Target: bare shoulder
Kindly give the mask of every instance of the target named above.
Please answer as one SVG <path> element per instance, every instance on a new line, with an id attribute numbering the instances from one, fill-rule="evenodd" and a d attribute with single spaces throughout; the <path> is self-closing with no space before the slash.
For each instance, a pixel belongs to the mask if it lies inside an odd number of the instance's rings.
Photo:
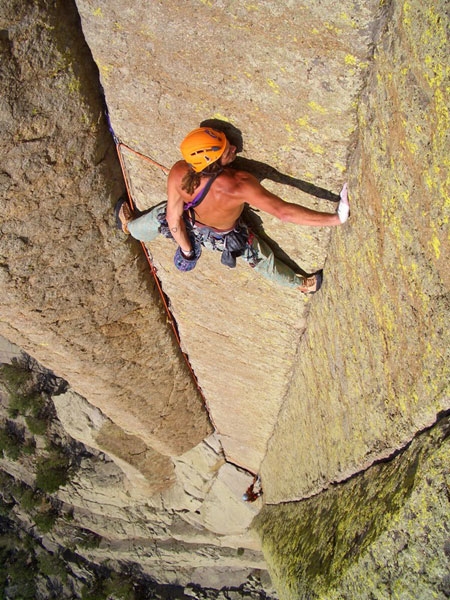
<path id="1" fill-rule="evenodd" d="M 252 174 L 247 171 L 230 168 L 226 169 L 226 173 L 230 174 L 236 182 L 238 184 L 244 184 L 244 185 L 248 182 L 258 181 Z"/>
<path id="2" fill-rule="evenodd" d="M 167 181 L 167 187 L 169 199 L 169 202 L 173 202 L 175 198 L 186 197 L 186 193 L 183 191 L 181 186 L 184 175 L 187 173 L 188 169 L 187 163 L 183 160 L 182 160 L 175 163 L 170 170 Z"/>
<path id="3" fill-rule="evenodd" d="M 252 175 L 245 171 L 237 170 L 227 167 L 218 179 L 216 188 L 218 192 L 222 191 L 228 194 L 237 195 L 244 194 L 248 189 L 254 185 L 259 185 L 257 179 Z"/>
<path id="4" fill-rule="evenodd" d="M 267 212 L 280 218 L 285 208 L 286 204 L 282 199 L 271 192 L 261 185 L 260 181 L 253 175 L 246 171 L 227 169 L 232 182 L 230 186 L 229 195 L 235 199 Z"/>
<path id="5" fill-rule="evenodd" d="M 187 163 L 183 160 L 179 160 L 171 167 L 168 178 L 173 179 L 182 179 L 184 176 L 188 169 Z"/>

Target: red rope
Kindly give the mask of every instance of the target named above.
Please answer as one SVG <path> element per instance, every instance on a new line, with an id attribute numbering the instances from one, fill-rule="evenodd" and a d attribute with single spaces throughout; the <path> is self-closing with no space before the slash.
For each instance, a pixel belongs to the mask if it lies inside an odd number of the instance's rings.
<path id="1" fill-rule="evenodd" d="M 119 152 L 121 156 L 120 149 L 121 147 L 125 148 L 136 155 L 145 160 L 151 164 L 161 169 L 167 176 L 170 170 L 156 161 L 123 143 L 118 141 L 116 145 Z M 122 162 L 122 169 L 124 172 L 124 166 Z"/>

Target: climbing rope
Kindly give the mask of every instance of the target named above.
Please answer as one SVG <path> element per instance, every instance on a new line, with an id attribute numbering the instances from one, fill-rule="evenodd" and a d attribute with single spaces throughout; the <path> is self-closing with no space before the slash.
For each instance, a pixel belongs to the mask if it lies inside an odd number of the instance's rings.
<path id="1" fill-rule="evenodd" d="M 208 413 L 210 420 L 216 432 L 218 431 L 208 404 L 191 365 L 188 357 L 181 347 L 181 341 L 176 322 L 169 307 L 167 296 L 162 288 L 161 282 L 157 274 L 157 270 L 153 263 L 151 255 L 145 243 L 141 241 L 141 245 L 166 313 L 167 320 L 170 325 L 180 351 L 189 371 L 200 396 Z M 129 174 L 126 166 L 122 149 L 125 149 L 154 166 L 158 168 L 167 176 L 169 172 L 168 168 L 119 140 L 112 128 L 108 113 L 106 112 L 108 126 L 114 140 L 126 188 L 128 204 L 133 212 L 137 208 L 133 198 Z M 263 492 L 262 490 L 260 477 L 245 466 L 239 464 L 235 459 L 230 463 L 246 471 L 254 477 L 252 484 L 243 495 L 242 500 L 249 502 L 254 502 Z M 258 486 L 258 490 L 254 490 L 255 486 Z"/>
<path id="2" fill-rule="evenodd" d="M 163 304 L 166 314 L 166 318 L 172 329 L 175 339 L 197 389 L 208 411 L 210 420 L 217 431 L 206 401 L 206 400 L 186 353 L 181 349 L 181 341 L 176 322 L 169 307 L 167 297 L 162 288 L 161 282 L 157 274 L 157 270 L 153 263 L 150 253 L 144 242 L 140 241 L 141 245 L 155 283 Z M 106 112 L 108 126 L 114 140 L 127 192 L 127 199 L 131 210 L 135 211 L 137 207 L 133 199 L 129 174 L 124 160 L 123 149 L 134 154 L 152 165 L 158 167 L 167 177 L 169 169 L 151 158 L 120 141 L 112 128 L 108 112 Z"/>

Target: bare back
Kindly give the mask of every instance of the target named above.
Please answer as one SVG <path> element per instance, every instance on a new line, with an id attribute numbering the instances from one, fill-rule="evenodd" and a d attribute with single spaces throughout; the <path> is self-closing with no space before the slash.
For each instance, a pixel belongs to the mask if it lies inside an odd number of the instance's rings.
<path id="1" fill-rule="evenodd" d="M 221 230 L 231 229 L 239 218 L 243 210 L 246 201 L 243 195 L 245 186 L 244 182 L 248 173 L 225 167 L 222 173 L 216 178 L 206 196 L 199 206 L 194 209 L 197 222 Z M 172 169 L 169 175 L 168 187 L 169 203 L 175 193 L 185 203 L 192 201 L 204 188 L 208 184 L 209 177 L 203 177 L 200 185 L 191 196 L 181 188 L 181 182 L 188 169 L 185 161 L 179 161 Z"/>
<path id="2" fill-rule="evenodd" d="M 319 212 L 291 202 L 286 202 L 262 186 L 254 176 L 247 172 L 224 167 L 224 171 L 216 178 L 204 200 L 195 210 L 196 217 L 199 222 L 212 227 L 223 230 L 232 229 L 242 212 L 246 203 L 253 207 L 268 213 L 283 221 L 308 226 L 333 226 L 341 224 L 338 213 L 331 213 Z M 167 214 L 168 220 L 175 228 L 179 226 L 182 219 L 184 204 L 190 202 L 206 186 L 208 178 L 204 177 L 199 187 L 190 195 L 181 188 L 182 180 L 188 169 L 187 162 L 179 161 L 171 169 L 168 179 L 168 205 Z"/>

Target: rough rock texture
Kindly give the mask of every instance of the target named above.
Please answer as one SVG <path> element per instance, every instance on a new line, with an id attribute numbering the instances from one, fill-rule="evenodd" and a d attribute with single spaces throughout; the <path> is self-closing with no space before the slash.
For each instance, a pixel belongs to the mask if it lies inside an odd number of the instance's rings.
<path id="1" fill-rule="evenodd" d="M 7 473 L 17 481 L 12 487 L 13 505 L 3 484 L 0 495 L 1 517 L 7 517 L 34 534 L 40 543 L 59 556 L 85 538 L 95 543 L 82 545 L 76 550 L 91 563 L 99 566 L 109 564 L 119 572 L 122 564 L 137 565 L 137 570 L 159 584 L 213 588 L 248 586 L 252 582 L 261 593 L 271 587 L 257 533 L 249 527 L 262 505 L 261 499 L 253 504 L 241 502 L 242 493 L 253 480 L 248 473 L 226 463 L 220 445 L 215 436 L 211 436 L 192 450 L 174 459 L 175 480 L 169 486 L 165 480 L 164 466 L 138 442 L 131 448 L 120 431 L 97 409 L 70 389 L 47 400 L 46 419 L 46 430 L 34 435 L 29 429 L 29 418 L 20 413 L 13 417 L 10 409 L 25 387 L 31 387 L 25 382 L 20 389 L 11 383 L 21 378 L 8 377 L 2 369 L 0 373 L 0 474 Z M 57 510 L 58 519 L 49 530 L 40 531 L 37 519 L 30 512 L 30 503 L 22 504 L 20 491 L 25 483 L 28 494 L 39 486 L 35 468 L 42 458 L 48 456 L 48 447 L 58 448 L 70 456 L 69 478 L 41 504 L 41 511 L 50 506 Z M 33 443 L 34 453 L 16 456 L 11 454 L 12 445 L 4 442 L 7 431 L 21 431 L 20 435 Z M 155 481 L 154 470 L 159 469 L 161 481 Z M 52 467 L 47 465 L 46 478 L 51 478 Z M 56 408 L 56 415 L 49 409 L 51 404 Z M 109 435 L 105 435 L 105 429 L 112 429 Z M 72 566 L 73 559 L 65 557 Z"/>
<path id="2" fill-rule="evenodd" d="M 328 482 L 344 479 L 361 468 L 405 445 L 413 434 L 434 422 L 439 412 L 450 407 L 449 266 L 449 153 L 450 149 L 449 86 L 449 23 L 447 2 L 406 1 L 393 3 L 385 29 L 376 49 L 373 65 L 359 108 L 359 140 L 350 170 L 353 214 L 348 226 L 334 235 L 329 250 L 325 290 L 314 301 L 288 394 L 262 470 L 267 502 L 305 497 L 322 489 Z"/>
<path id="3" fill-rule="evenodd" d="M 53 398 L 60 422 L 69 434 L 89 447 L 104 451 L 115 461 L 126 475 L 123 485 L 121 504 L 132 506 L 136 503 L 148 504 L 177 515 L 178 523 L 171 535 L 177 539 L 187 541 L 183 538 L 216 539 L 217 545 L 243 547 L 258 550 L 260 546 L 258 538 L 248 529 L 254 517 L 261 507 L 261 500 L 254 505 L 241 502 L 241 496 L 252 480 L 246 472 L 237 470 L 234 466 L 226 463 L 219 443 L 215 435 L 210 437 L 190 451 L 174 459 L 174 472 L 165 473 L 163 465 L 158 464 L 159 455 L 155 458 L 137 439 L 132 445 L 123 440 L 124 434 L 116 431 L 116 427 L 82 398 L 73 392 L 69 391 Z M 143 523 L 144 527 L 153 522 L 150 515 Z M 171 518 L 166 516 L 168 530 L 165 534 L 169 535 Z M 93 505 L 100 504 L 92 493 L 91 501 Z M 137 524 L 132 520 L 128 527 L 135 528 Z M 159 480 L 154 481 L 156 469 L 159 473 Z M 114 531 L 114 527 L 103 525 L 109 530 Z M 167 479 L 171 476 L 171 485 L 167 485 Z M 106 511 L 105 516 L 115 517 Z M 181 521 L 186 521 L 187 525 L 182 526 Z M 198 532 L 193 532 L 191 528 L 197 528 Z M 94 481 L 86 487 L 95 485 Z M 84 490 L 85 484 L 79 487 Z M 161 495 L 154 493 L 160 491 Z"/>
<path id="4" fill-rule="evenodd" d="M 111 456 L 126 477 L 114 476 L 104 492 L 101 474 L 89 468 L 75 491 L 71 489 L 65 501 L 81 508 L 83 523 L 109 539 L 135 531 L 138 508 L 144 502 L 141 536 L 151 545 L 152 513 L 145 508 L 148 498 L 158 505 L 165 523 L 164 540 L 178 540 L 182 547 L 184 583 L 217 583 L 216 564 L 222 554 L 235 557 L 238 548 L 247 548 L 245 556 L 222 562 L 230 579 L 241 584 L 255 566 L 265 566 L 256 534 L 247 530 L 258 508 L 243 504 L 240 497 L 252 480 L 249 475 L 225 463 L 220 442 L 211 447 L 211 426 L 195 386 L 178 349 L 141 253 L 124 241 L 114 227 L 113 206 L 124 186 L 111 137 L 105 125 L 97 72 L 82 37 L 75 8 L 46 2 L 11 5 L 5 10 L 1 40 L 4 89 L 2 111 L 1 312 L 0 331 L 58 374 L 68 379 L 74 390 L 89 399 L 89 405 L 72 392 L 58 400 L 63 423 L 74 437 Z M 177 551 L 172 549 L 158 567 L 153 566 L 154 576 L 166 583 L 177 578 Z M 196 548 L 211 544 L 218 547 L 212 560 L 201 560 L 201 575 L 196 576 Z M 124 504 L 122 516 L 114 518 L 114 503 Z M 25 478 L 19 467 L 13 476 Z M 133 560 L 124 550 L 120 556 Z"/>
<path id="5" fill-rule="evenodd" d="M 333 486 L 325 492 L 302 502 L 265 506 L 257 519 L 257 527 L 262 536 L 265 554 L 269 559 L 274 583 L 282 600 L 368 600 L 383 599 L 408 600 L 415 598 L 422 600 L 448 598 L 450 590 L 450 528 L 448 518 L 450 507 L 449 493 L 450 419 L 447 414 L 436 426 L 414 439 L 408 448 L 389 461 L 376 465 L 345 483 Z"/>
<path id="6" fill-rule="evenodd" d="M 60 420 L 68 434 L 90 447 L 107 452 L 122 469 L 126 475 L 125 488 L 131 495 L 143 498 L 165 489 L 175 482 L 175 474 L 173 464 L 160 454 L 145 446 L 141 439 L 127 434 L 102 414 L 100 410 L 87 403 L 82 397 L 71 390 L 54 398 L 54 403 Z"/>
<path id="7" fill-rule="evenodd" d="M 3 86 L 1 111 L 2 131 L 1 206 L 1 313 L 0 332 L 70 382 L 73 387 L 129 434 L 138 436 L 148 446 L 165 455 L 180 454 L 201 441 L 211 430 L 199 396 L 168 328 L 154 287 L 147 276 L 145 264 L 114 230 L 113 205 L 124 188 L 113 143 L 105 124 L 97 71 L 80 32 L 79 19 L 74 4 L 43 2 L 10 2 L 4 9 L 1 37 Z M 166 470 L 171 467 L 167 457 Z"/>
<path id="8" fill-rule="evenodd" d="M 78 481 L 63 499 L 74 506 L 77 520 L 105 536 L 95 560 L 135 557 L 165 581 L 224 581 L 227 577 L 242 581 L 251 569 L 264 565 L 254 534 L 246 532 L 253 512 L 238 500 L 250 477 L 228 463 L 262 472 L 266 503 L 277 503 L 309 496 L 350 475 L 405 444 L 449 405 L 448 388 L 448 155 L 448 15 L 445 0 L 377 2 L 323 1 L 319 3 L 206 1 L 134 3 L 78 0 L 82 27 L 99 73 L 84 42 L 74 4 L 3 1 L 0 32 L 2 80 L 1 257 L 0 332 L 67 380 L 85 400 L 60 413 L 66 427 L 92 447 L 109 453 L 116 463 L 106 467 L 84 463 Z M 227 119 L 243 132 L 245 166 L 286 199 L 333 212 L 332 196 L 349 176 L 353 213 L 349 224 L 334 232 L 289 226 L 259 214 L 268 235 L 307 272 L 326 265 L 324 289 L 310 301 L 256 277 L 246 266 L 226 271 L 215 254 L 204 253 L 196 270 L 186 277 L 173 269 L 173 243 L 162 238 L 149 246 L 216 430 L 215 436 L 194 383 L 177 348 L 138 245 L 114 231 L 112 208 L 124 185 L 103 113 L 99 74 L 115 132 L 123 142 L 167 166 L 179 158 L 178 145 L 185 132 L 206 118 Z M 141 209 L 165 198 L 165 174 L 134 151 L 122 150 L 132 196 Z M 159 556 L 152 548 L 151 536 L 162 542 Z M 153 526 L 148 506 L 159 516 Z M 244 557 L 237 557 L 237 548 L 246 547 Z M 75 423 L 88 414 L 83 429 Z M 149 489 L 148 504 L 139 504 Z M 112 518 L 116 501 L 121 511 Z"/>
<path id="9" fill-rule="evenodd" d="M 199 2 L 195 0 L 125 4 L 122 0 L 104 1 L 77 0 L 83 31 L 99 70 L 114 131 L 121 141 L 168 167 L 180 158 L 178 145 L 186 133 L 207 118 L 225 119 L 242 131 L 246 167 L 258 173 L 272 190 L 292 201 L 332 211 L 336 206 L 323 198 L 339 191 L 345 176 L 349 139 L 356 124 L 355 104 L 366 73 L 372 40 L 377 24 L 377 2 L 322 2 L 319 7 L 312 3 L 272 2 Z M 290 383 L 309 304 L 297 291 L 283 289 L 256 276 L 244 264 L 232 271 L 220 265 L 220 256 L 204 252 L 196 271 L 188 275 L 176 272 L 172 259 L 175 249 L 172 242 L 163 239 L 149 245 L 180 330 L 181 339 L 205 395 L 209 412 L 229 460 L 257 473 Z M 286 225 L 260 214 L 266 231 L 289 257 L 309 273 L 324 265 L 330 231 Z M 124 150 L 124 159 L 133 197 L 139 208 L 146 208 L 166 198 L 162 173 L 134 153 Z M 307 194 L 308 182 L 320 187 L 321 201 Z"/>

